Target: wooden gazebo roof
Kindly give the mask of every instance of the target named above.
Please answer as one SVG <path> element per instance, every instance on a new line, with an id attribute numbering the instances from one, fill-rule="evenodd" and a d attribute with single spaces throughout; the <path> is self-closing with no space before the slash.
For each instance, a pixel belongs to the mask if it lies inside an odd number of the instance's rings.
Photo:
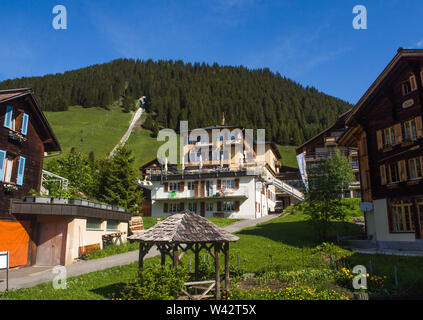
<path id="1" fill-rule="evenodd" d="M 128 239 L 132 241 L 137 241 L 147 243 L 165 243 L 169 244 L 174 243 L 179 243 L 183 244 L 196 243 L 225 242 L 234 242 L 240 239 L 201 216 L 190 211 L 186 210 L 178 214 L 173 215 L 160 222 L 154 226 L 142 232 L 129 236 Z"/>

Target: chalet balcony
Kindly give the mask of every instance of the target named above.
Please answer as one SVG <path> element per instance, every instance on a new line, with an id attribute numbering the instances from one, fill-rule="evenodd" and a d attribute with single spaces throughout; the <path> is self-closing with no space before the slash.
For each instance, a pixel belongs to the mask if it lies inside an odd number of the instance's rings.
<path id="1" fill-rule="evenodd" d="M 236 199 L 240 198 L 247 199 L 249 196 L 249 189 L 246 187 L 241 187 L 237 189 L 227 189 L 224 191 L 210 190 L 206 190 L 202 196 L 200 190 L 196 196 L 194 190 L 175 191 L 164 192 L 160 189 L 152 196 L 152 200 L 178 200 L 213 199 Z"/>
<path id="2" fill-rule="evenodd" d="M 336 154 L 336 152 L 332 151 L 328 152 L 322 152 L 306 153 L 305 157 L 306 161 L 309 160 L 318 160 L 330 158 Z M 340 154 L 345 156 L 348 157 L 353 154 L 352 153 L 351 151 L 343 151 L 339 150 Z"/>

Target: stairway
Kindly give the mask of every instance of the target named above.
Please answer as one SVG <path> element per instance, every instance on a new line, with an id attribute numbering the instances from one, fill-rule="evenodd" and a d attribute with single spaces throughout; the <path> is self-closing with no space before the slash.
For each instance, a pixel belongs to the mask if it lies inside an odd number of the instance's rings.
<path id="1" fill-rule="evenodd" d="M 294 197 L 300 201 L 304 201 L 304 195 L 302 192 L 286 183 L 276 178 L 272 178 L 270 184 L 273 185 L 280 190 Z"/>

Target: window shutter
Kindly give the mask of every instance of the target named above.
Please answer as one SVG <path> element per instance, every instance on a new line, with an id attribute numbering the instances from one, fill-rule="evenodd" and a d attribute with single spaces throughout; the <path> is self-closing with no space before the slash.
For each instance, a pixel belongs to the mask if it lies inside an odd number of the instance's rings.
<path id="1" fill-rule="evenodd" d="M 405 160 L 401 160 L 400 162 L 399 160 L 400 181 L 402 182 L 407 181 L 407 177 L 406 164 Z"/>
<path id="2" fill-rule="evenodd" d="M 235 189 L 239 189 L 239 187 L 240 179 L 238 178 L 236 179 L 235 180 Z"/>
<path id="3" fill-rule="evenodd" d="M 217 203 L 217 211 L 221 211 L 222 209 L 222 203 L 223 202 L 219 201 Z"/>
<path id="4" fill-rule="evenodd" d="M 235 201 L 235 211 L 238 212 L 240 211 L 240 201 Z"/>
<path id="5" fill-rule="evenodd" d="M 2 150 L 0 150 L 0 181 L 3 181 L 5 165 L 6 161 L 6 151 Z"/>
<path id="6" fill-rule="evenodd" d="M 219 189 L 220 191 L 221 187 L 221 181 L 219 178 L 217 181 L 217 189 Z"/>
<path id="7" fill-rule="evenodd" d="M 12 123 L 13 111 L 13 107 L 8 105 L 6 108 L 5 118 L 4 123 L 4 127 L 6 127 L 10 129 L 12 128 Z"/>
<path id="8" fill-rule="evenodd" d="M 419 138 L 423 137 L 422 118 L 423 117 L 419 116 L 415 118 L 416 125 L 417 137 Z"/>
<path id="9" fill-rule="evenodd" d="M 164 213 L 167 213 L 168 211 L 168 203 L 164 203 L 164 210 L 163 208 Z"/>
<path id="10" fill-rule="evenodd" d="M 417 90 L 417 84 L 415 75 L 412 75 L 410 78 L 411 91 L 413 91 Z"/>
<path id="11" fill-rule="evenodd" d="M 22 124 L 21 131 L 21 132 L 23 135 L 27 135 L 28 124 L 29 122 L 29 115 L 27 114 L 23 114 Z"/>
<path id="12" fill-rule="evenodd" d="M 402 143 L 402 133 L 401 124 L 399 123 L 395 125 L 394 124 L 395 140 L 395 144 L 399 144 Z"/>
<path id="13" fill-rule="evenodd" d="M 195 197 L 198 197 L 199 193 L 199 185 L 198 181 L 195 181 L 194 184 L 194 191 Z"/>
<path id="14" fill-rule="evenodd" d="M 380 168 L 381 186 L 382 185 L 386 185 L 387 182 L 386 177 L 386 170 L 385 165 L 381 165 Z"/>
<path id="15" fill-rule="evenodd" d="M 183 192 L 184 190 L 184 186 L 185 188 L 184 182 L 180 182 L 179 188 L 180 186 L 179 191 Z"/>
<path id="16" fill-rule="evenodd" d="M 164 183 L 164 192 L 168 192 L 168 183 L 166 183 L 168 182 Z"/>
<path id="17" fill-rule="evenodd" d="M 383 131 L 379 130 L 376 132 L 377 136 L 377 145 L 379 150 L 381 150 L 383 147 L 382 136 L 382 132 Z"/>
<path id="18" fill-rule="evenodd" d="M 22 186 L 23 182 L 25 166 L 25 161 L 26 161 L 25 157 L 23 157 L 21 156 L 19 160 L 18 172 L 17 177 L 16 184 L 20 186 Z"/>

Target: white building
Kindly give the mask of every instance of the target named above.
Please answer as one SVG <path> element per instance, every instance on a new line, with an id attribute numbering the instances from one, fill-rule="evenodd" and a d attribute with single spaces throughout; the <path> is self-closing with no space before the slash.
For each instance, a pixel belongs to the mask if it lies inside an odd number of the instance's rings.
<path id="1" fill-rule="evenodd" d="M 151 191 L 151 215 L 155 217 L 164 217 L 187 209 L 206 217 L 221 217 L 250 219 L 259 218 L 275 211 L 276 203 L 276 189 L 282 189 L 300 199 L 302 198 L 301 192 L 277 179 L 276 176 L 281 165 L 279 161 L 280 155 L 275 145 L 269 142 L 265 142 L 264 155 L 257 157 L 257 146 L 248 146 L 244 135 L 245 131 L 242 127 L 230 127 L 216 126 L 203 129 L 211 136 L 212 130 L 231 130 L 237 133 L 230 136 L 229 140 L 221 139 L 217 142 L 208 143 L 203 139 L 198 139 L 197 145 L 209 145 L 215 150 L 223 150 L 223 144 L 231 144 L 231 154 L 227 162 L 223 162 L 222 157 L 218 160 L 210 152 L 210 160 L 203 162 L 200 156 L 194 157 L 194 161 L 184 162 L 184 169 L 178 170 L 174 164 L 166 173 L 165 166 L 159 168 L 156 161 L 151 167 L 142 167 L 145 172 L 145 180 L 152 184 Z M 247 157 L 244 149 L 240 150 L 236 145 L 240 145 L 254 153 L 254 161 L 244 161 Z M 188 144 L 184 148 L 184 154 L 188 154 L 195 144 L 190 139 Z M 222 156 L 223 151 L 219 151 Z"/>

